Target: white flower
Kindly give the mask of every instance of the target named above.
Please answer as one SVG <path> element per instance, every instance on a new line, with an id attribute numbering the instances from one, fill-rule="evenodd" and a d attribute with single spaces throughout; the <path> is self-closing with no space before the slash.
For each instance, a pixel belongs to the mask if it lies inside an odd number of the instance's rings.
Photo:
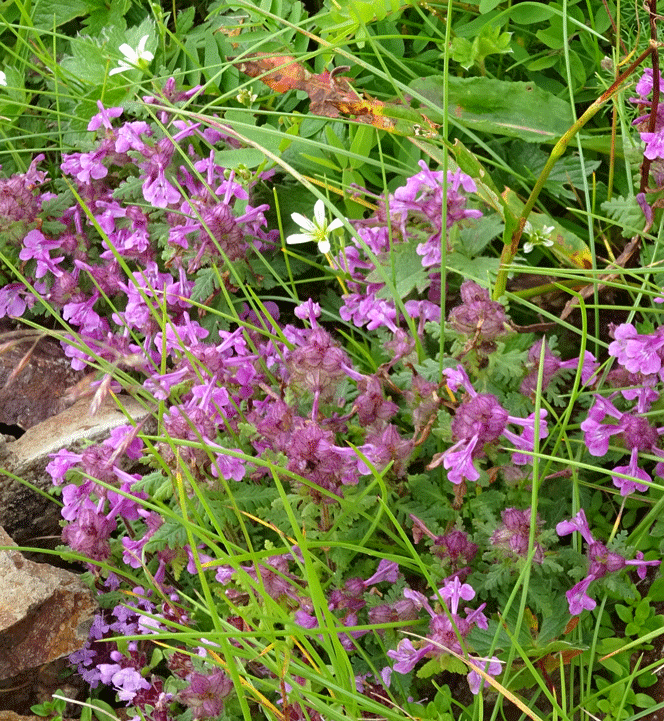
<path id="1" fill-rule="evenodd" d="M 295 244 L 307 242 L 316 242 L 321 253 L 326 254 L 330 252 L 330 244 L 327 238 L 329 233 L 343 226 L 341 219 L 335 219 L 328 224 L 326 218 L 324 202 L 320 199 L 315 203 L 314 210 L 314 220 L 312 221 L 298 213 L 291 213 L 292 220 L 299 225 L 302 233 L 289 235 L 286 239 L 286 244 Z"/>
<path id="2" fill-rule="evenodd" d="M 236 100 L 243 105 L 250 107 L 254 103 L 258 96 L 257 94 L 252 92 L 249 88 L 242 88 L 236 97 Z"/>
<path id="3" fill-rule="evenodd" d="M 0 71 L 0 86 L 7 86 L 7 82 L 6 75 L 4 71 Z"/>
<path id="4" fill-rule="evenodd" d="M 554 241 L 549 237 L 556 227 L 552 226 L 544 226 L 541 231 L 534 231 L 527 221 L 523 231 L 530 235 L 530 239 L 524 244 L 523 249 L 524 253 L 529 253 L 537 246 L 550 247 L 554 245 Z"/>
<path id="5" fill-rule="evenodd" d="M 136 68 L 153 60 L 154 56 L 152 52 L 146 50 L 145 47 L 150 35 L 144 35 L 140 40 L 138 46 L 135 50 L 125 43 L 119 46 L 119 51 L 124 55 L 124 60 L 120 60 L 117 67 L 111 70 L 109 75 L 112 75 Z"/>

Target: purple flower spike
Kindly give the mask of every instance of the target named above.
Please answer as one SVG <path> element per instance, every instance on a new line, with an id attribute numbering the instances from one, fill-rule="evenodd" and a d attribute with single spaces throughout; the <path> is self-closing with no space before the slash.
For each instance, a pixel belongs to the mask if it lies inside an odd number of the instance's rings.
<path id="1" fill-rule="evenodd" d="M 445 451 L 435 456 L 427 467 L 430 470 L 442 464 L 449 471 L 448 478 L 453 484 L 461 484 L 464 480 L 477 481 L 481 475 L 474 464 L 475 460 L 485 455 L 485 445 L 496 442 L 502 435 L 520 451 L 532 451 L 534 447 L 535 429 L 535 421 L 534 414 L 525 419 L 510 416 L 494 395 L 485 393 L 478 394 L 472 386 L 464 369 L 460 365 L 455 369 L 447 369 L 443 371 L 446 378 L 448 389 L 455 391 L 462 386 L 472 398 L 459 406 L 451 425 L 452 435 L 456 443 Z M 547 437 L 546 411 L 540 410 L 539 439 Z M 513 462 L 521 465 L 527 463 L 529 459 L 527 455 L 516 452 L 513 456 Z M 525 429 L 520 436 L 507 429 L 508 424 L 522 425 Z"/>
<path id="2" fill-rule="evenodd" d="M 509 327 L 506 313 L 502 304 L 491 300 L 488 290 L 473 281 L 469 280 L 463 283 L 460 290 L 462 303 L 451 310 L 448 316 L 448 321 L 454 329 L 477 340 L 490 341 L 506 333 Z"/>
<path id="3" fill-rule="evenodd" d="M 654 428 L 644 414 L 650 406 L 649 396 L 642 393 L 637 396 L 637 407 L 631 412 L 623 412 L 617 409 L 610 400 L 597 395 L 594 404 L 588 412 L 587 418 L 582 422 L 580 427 L 584 431 L 586 444 L 590 453 L 595 456 L 604 456 L 609 448 L 609 442 L 612 436 L 620 437 L 624 445 L 630 452 L 630 464 L 615 467 L 612 472 L 626 474 L 632 478 L 622 478 L 612 474 L 613 484 L 620 489 L 621 495 L 625 496 L 636 491 L 646 491 L 652 478 L 638 466 L 638 453 L 644 451 L 664 458 L 664 451 L 658 448 L 659 435 L 664 432 L 664 428 Z M 617 419 L 617 423 L 602 423 L 607 416 Z"/>
<path id="4" fill-rule="evenodd" d="M 502 513 L 502 522 L 491 536 L 490 543 L 495 547 L 502 550 L 505 557 L 514 559 L 519 557 L 526 558 L 528 551 L 532 509 L 519 510 L 515 508 L 507 508 Z M 540 543 L 535 542 L 534 547 L 535 551 L 533 561 L 541 564 L 544 560 L 544 550 Z M 537 534 L 542 526 L 542 521 L 537 514 L 536 521 Z"/>
<path id="5" fill-rule="evenodd" d="M 190 685 L 178 694 L 179 700 L 193 710 L 192 719 L 198 719 L 213 718 L 219 716 L 223 709 L 223 699 L 230 694 L 233 688 L 233 684 L 230 678 L 221 670 L 217 670 L 208 676 L 197 672 L 192 674 L 189 679 Z"/>
<path id="6" fill-rule="evenodd" d="M 661 564 L 659 560 L 643 561 L 643 553 L 637 551 L 636 560 L 627 560 L 619 554 L 611 551 L 602 543 L 595 540 L 591 532 L 583 508 L 572 519 L 558 523 L 555 530 L 559 536 L 565 536 L 576 531 L 580 533 L 587 544 L 587 554 L 589 561 L 589 571 L 586 577 L 566 592 L 570 614 L 578 615 L 584 610 L 593 610 L 597 604 L 586 592 L 593 581 L 602 577 L 609 573 L 617 572 L 628 566 L 634 566 L 640 578 L 644 578 L 646 574 L 646 566 Z"/>

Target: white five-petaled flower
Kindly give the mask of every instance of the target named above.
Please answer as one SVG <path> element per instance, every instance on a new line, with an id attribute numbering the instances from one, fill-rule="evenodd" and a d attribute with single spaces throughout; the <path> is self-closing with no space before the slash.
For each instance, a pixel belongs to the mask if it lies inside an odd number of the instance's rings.
<path id="1" fill-rule="evenodd" d="M 328 240 L 328 234 L 344 225 L 340 219 L 335 219 L 328 224 L 326 218 L 324 202 L 320 199 L 315 203 L 314 210 L 314 220 L 312 221 L 298 213 L 292 213 L 291 216 L 294 222 L 298 224 L 303 232 L 301 233 L 289 235 L 286 239 L 287 244 L 295 244 L 307 242 L 316 242 L 321 253 L 326 254 L 330 252 L 330 244 Z"/>
<path id="2" fill-rule="evenodd" d="M 153 53 L 145 49 L 149 35 L 144 35 L 140 40 L 138 46 L 135 50 L 126 43 L 120 45 L 119 50 L 125 56 L 123 60 L 118 61 L 118 66 L 110 71 L 109 75 L 112 75 L 130 70 L 152 61 L 154 57 Z"/>
<path id="3" fill-rule="evenodd" d="M 555 230 L 555 226 L 544 226 L 541 231 L 533 230 L 531 224 L 527 221 L 524 228 L 524 233 L 531 235 L 529 239 L 524 245 L 523 248 L 524 253 L 529 253 L 537 246 L 550 247 L 554 245 L 554 241 L 550 237 L 551 233 Z"/>
<path id="4" fill-rule="evenodd" d="M 7 80 L 6 75 L 4 71 L 0 71 L 0 86 L 7 86 Z"/>

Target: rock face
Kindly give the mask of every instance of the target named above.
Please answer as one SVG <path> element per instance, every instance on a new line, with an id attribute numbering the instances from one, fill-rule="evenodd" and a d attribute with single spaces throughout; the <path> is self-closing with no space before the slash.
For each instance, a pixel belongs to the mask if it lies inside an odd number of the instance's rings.
<path id="1" fill-rule="evenodd" d="M 28 429 L 18 440 L 6 443 L 0 449 L 0 523 L 17 543 L 28 546 L 30 539 L 51 534 L 60 534 L 60 507 L 53 499 L 43 495 L 18 480 L 26 481 L 37 489 L 47 493 L 52 485 L 50 476 L 44 471 L 50 460 L 49 455 L 63 448 L 78 452 L 89 443 L 98 443 L 106 439 L 112 429 L 131 422 L 139 423 L 149 415 L 149 411 L 137 401 L 128 397 L 122 399 L 122 410 L 117 402 L 109 398 L 93 416 L 90 412 L 90 399 L 82 399 L 69 408 Z"/>
<path id="2" fill-rule="evenodd" d="M 72 405 L 76 401 L 75 385 L 84 378 L 84 372 L 71 369 L 71 361 L 64 353 L 59 343 L 46 337 L 40 332 L 27 329 L 13 330 L 0 320 L 0 423 L 26 430 Z"/>
<path id="3" fill-rule="evenodd" d="M 97 606 L 93 592 L 73 573 L 46 564 L 30 562 L 17 550 L 0 550 L 0 699 L 17 701 L 21 694 L 21 682 L 26 676 L 26 671 L 32 670 L 28 675 L 34 687 L 48 665 L 82 648 L 86 641 Z M 0 528 L 0 546 L 6 547 L 15 545 L 4 529 Z M 4 690 L 12 688 L 11 694 Z"/>

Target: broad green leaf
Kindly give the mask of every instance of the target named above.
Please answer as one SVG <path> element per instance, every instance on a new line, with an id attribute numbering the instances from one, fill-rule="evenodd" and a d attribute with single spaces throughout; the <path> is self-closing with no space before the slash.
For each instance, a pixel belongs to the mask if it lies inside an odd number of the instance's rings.
<path id="1" fill-rule="evenodd" d="M 523 2 L 510 8 L 508 12 L 510 18 L 514 23 L 528 25 L 534 24 L 548 20 L 556 14 L 554 9 L 540 2 Z"/>
<path id="2" fill-rule="evenodd" d="M 555 141 L 567 131 L 574 121 L 568 102 L 542 89 L 533 83 L 505 81 L 483 77 L 465 78 L 437 76 L 430 76 L 411 81 L 410 88 L 426 98 L 432 105 L 423 106 L 422 110 L 432 122 L 442 123 L 444 113 L 443 106 L 444 88 L 446 81 L 448 86 L 448 112 L 451 118 L 462 126 L 491 134 L 515 137 L 531 142 Z"/>
<path id="3" fill-rule="evenodd" d="M 96 3 L 85 0 L 39 0 L 35 4 L 33 19 L 34 27 L 45 29 L 52 30 L 54 26 L 58 27 L 82 15 L 86 15 L 90 12 L 96 10 Z"/>
<path id="4" fill-rule="evenodd" d="M 244 166 L 248 168 L 254 168 L 261 164 L 266 158 L 265 154 L 257 148 L 239 148 L 237 149 L 232 149 L 215 151 L 215 163 L 225 168 L 234 169 L 240 166 Z"/>

